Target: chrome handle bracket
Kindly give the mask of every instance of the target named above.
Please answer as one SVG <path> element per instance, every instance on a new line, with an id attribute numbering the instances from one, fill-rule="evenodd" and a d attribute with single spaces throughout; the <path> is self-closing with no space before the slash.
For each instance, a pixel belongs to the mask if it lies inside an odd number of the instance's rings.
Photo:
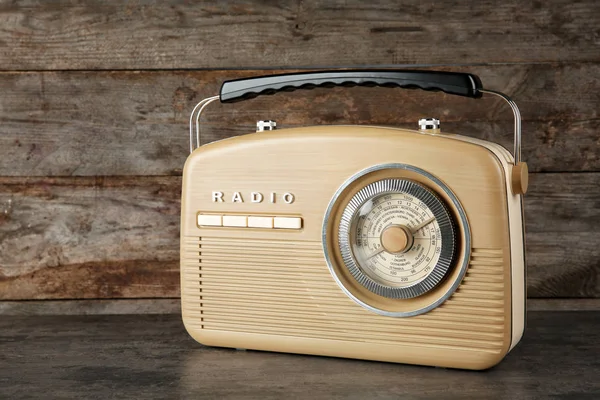
<path id="1" fill-rule="evenodd" d="M 515 164 L 516 166 L 521 160 L 521 115 L 518 107 L 514 101 L 508 96 L 500 92 L 492 90 L 486 89 L 479 89 L 482 93 L 486 93 L 494 95 L 500 97 L 508 103 L 511 108 L 513 112 L 514 118 L 514 153 L 513 153 Z"/>
<path id="2" fill-rule="evenodd" d="M 206 98 L 199 102 L 194 108 L 190 116 L 189 124 L 190 136 L 190 154 L 197 148 L 201 146 L 200 123 L 199 124 L 200 117 L 205 108 L 211 103 L 219 99 L 221 97 L 219 95 Z M 194 135 L 196 139 L 196 143 L 194 143 Z"/>

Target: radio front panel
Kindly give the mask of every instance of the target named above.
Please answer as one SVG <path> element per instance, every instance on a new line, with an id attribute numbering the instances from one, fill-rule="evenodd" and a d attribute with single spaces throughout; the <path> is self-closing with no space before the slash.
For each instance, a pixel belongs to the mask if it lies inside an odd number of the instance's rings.
<path id="1" fill-rule="evenodd" d="M 253 134 L 205 145 L 191 155 L 184 168 L 182 204 L 182 308 L 185 324 L 192 336 L 204 344 L 470 368 L 483 368 L 497 363 L 509 349 L 512 341 L 511 228 L 508 211 L 516 202 L 507 183 L 507 164 L 511 156 L 458 136 L 423 134 L 408 130 L 376 127 L 339 126 L 287 129 Z M 385 189 L 356 205 L 366 217 L 373 216 L 373 226 L 352 220 L 353 212 L 345 219 L 344 212 L 362 193 L 384 183 L 409 185 L 411 189 L 387 198 Z M 385 206 L 400 216 L 385 232 L 376 225 L 387 213 L 364 208 Z M 373 290 L 374 284 L 391 279 L 394 272 L 397 290 L 390 292 Z M 357 274 L 348 269 L 349 259 L 360 253 L 378 261 L 369 263 L 356 257 Z M 423 284 L 418 294 L 402 289 L 403 279 Z M 418 270 L 402 270 L 403 259 L 422 260 Z M 380 249 L 384 245 L 387 254 L 366 254 Z M 442 259 L 447 259 L 444 270 L 437 268 Z M 368 265 L 376 264 L 370 273 Z"/>

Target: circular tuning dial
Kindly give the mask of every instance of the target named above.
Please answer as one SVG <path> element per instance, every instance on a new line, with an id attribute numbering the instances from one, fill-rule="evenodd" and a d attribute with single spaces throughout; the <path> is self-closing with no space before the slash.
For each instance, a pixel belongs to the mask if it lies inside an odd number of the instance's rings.
<path id="1" fill-rule="evenodd" d="M 338 230 L 339 247 L 345 266 L 359 283 L 374 293 L 384 297 L 403 299 L 417 297 L 429 291 L 442 281 L 451 266 L 455 255 L 456 241 L 454 224 L 450 213 L 441 199 L 432 191 L 420 183 L 405 179 L 384 179 L 365 186 L 352 197 L 343 211 Z"/>

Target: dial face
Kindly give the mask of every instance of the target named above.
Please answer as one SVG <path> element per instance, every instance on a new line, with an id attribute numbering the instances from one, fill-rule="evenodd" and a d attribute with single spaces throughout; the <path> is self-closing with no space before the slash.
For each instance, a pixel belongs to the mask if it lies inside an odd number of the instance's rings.
<path id="1" fill-rule="evenodd" d="M 430 190 L 417 182 L 400 179 L 385 179 L 368 185 L 353 196 L 343 213 L 339 229 L 340 248 L 345 264 L 357 281 L 370 290 L 382 296 L 394 298 L 409 298 L 418 296 L 430 290 L 442 280 L 451 264 L 455 249 L 455 235 L 451 216 L 441 199 Z"/>
<path id="2" fill-rule="evenodd" d="M 385 286 L 400 287 L 412 286 L 426 278 L 438 261 L 442 248 L 440 227 L 430 208 L 414 196 L 406 193 L 386 193 L 368 200 L 360 209 L 351 226 L 351 231 L 354 236 L 351 241 L 352 252 L 363 272 L 377 282 Z"/>

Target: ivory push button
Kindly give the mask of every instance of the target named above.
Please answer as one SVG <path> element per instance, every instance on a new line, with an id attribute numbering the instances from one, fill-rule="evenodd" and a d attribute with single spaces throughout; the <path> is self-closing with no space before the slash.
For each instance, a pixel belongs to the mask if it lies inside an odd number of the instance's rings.
<path id="1" fill-rule="evenodd" d="M 248 219 L 248 227 L 255 228 L 273 228 L 273 217 L 253 216 L 249 216 Z"/>
<path id="2" fill-rule="evenodd" d="M 301 229 L 302 227 L 302 218 L 298 217 L 275 217 L 274 220 L 274 228 L 285 229 Z"/>
<path id="3" fill-rule="evenodd" d="M 226 215 L 224 216 L 223 217 L 223 226 L 228 227 L 247 227 L 247 216 L 231 215 Z"/>
<path id="4" fill-rule="evenodd" d="M 204 214 L 198 214 L 197 217 L 197 224 L 200 226 L 222 226 L 222 216 L 220 215 Z"/>

